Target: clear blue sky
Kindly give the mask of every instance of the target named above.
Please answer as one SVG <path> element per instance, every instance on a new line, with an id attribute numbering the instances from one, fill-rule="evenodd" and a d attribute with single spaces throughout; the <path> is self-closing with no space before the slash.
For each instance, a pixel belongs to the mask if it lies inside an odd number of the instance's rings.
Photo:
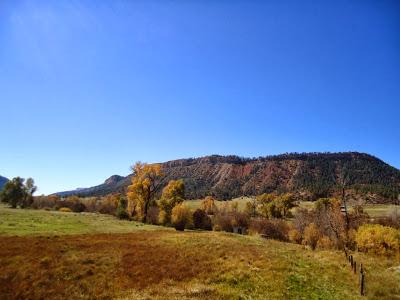
<path id="1" fill-rule="evenodd" d="M 0 125 L 2 129 L 0 144 L 0 174 L 10 178 L 18 175 L 35 179 L 42 194 L 99 184 L 112 174 L 128 175 L 130 165 L 137 161 L 155 162 L 214 154 L 234 154 L 250 157 L 288 152 L 329 151 L 359 151 L 373 154 L 400 169 L 400 1 L 394 1 L 168 1 L 34 1 L 2 0 L 0 4 Z"/>

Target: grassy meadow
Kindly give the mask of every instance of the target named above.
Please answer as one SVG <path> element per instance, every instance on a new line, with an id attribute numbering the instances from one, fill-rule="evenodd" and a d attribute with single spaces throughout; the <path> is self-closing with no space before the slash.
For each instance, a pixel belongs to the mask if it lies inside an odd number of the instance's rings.
<path id="1" fill-rule="evenodd" d="M 110 215 L 90 213 L 67 213 L 55 211 L 50 211 L 27 209 L 12 209 L 0 205 L 0 235 L 16 235 L 20 236 L 27 235 L 55 235 L 78 234 L 113 233 L 127 233 L 139 230 L 169 230 L 164 227 L 154 226 L 136 222 L 125 221 L 119 220 Z"/>
<path id="2" fill-rule="evenodd" d="M 333 251 L 312 251 L 298 245 L 263 239 L 257 236 L 244 236 L 219 232 L 190 231 L 178 232 L 172 229 L 118 220 L 110 216 L 84 213 L 66 213 L 38 210 L 19 210 L 2 207 L 0 209 L 0 299 L 7 299 L 217 299 L 400 299 L 400 275 L 389 268 L 400 264 L 397 260 L 355 253 L 356 260 L 364 262 L 367 273 L 367 297 L 359 297 L 357 291 L 357 278 L 351 271 L 342 252 Z"/>
<path id="3" fill-rule="evenodd" d="M 366 204 L 368 205 L 363 205 L 364 211 L 368 213 L 373 218 L 389 216 L 393 210 L 398 209 L 400 215 L 400 206 L 393 205 L 389 204 Z M 246 208 L 246 203 L 253 199 L 249 197 L 239 197 L 228 201 L 215 201 L 217 207 L 221 207 L 227 202 L 231 203 L 233 201 L 238 203 L 238 209 L 242 211 Z M 192 209 L 200 208 L 202 199 L 197 200 L 189 200 L 185 201 L 185 204 Z M 301 201 L 298 207 L 307 208 L 311 208 L 314 206 L 314 202 L 306 201 Z M 296 208 L 294 208 L 293 211 L 295 213 Z M 349 207 L 351 208 L 351 204 Z"/>
<path id="4" fill-rule="evenodd" d="M 233 202 L 237 202 L 239 210 L 244 210 L 246 206 L 246 203 L 250 201 L 253 198 L 247 197 L 241 197 L 226 201 L 215 201 L 216 206 L 219 208 L 221 207 L 228 202 L 229 203 Z M 186 200 L 185 203 L 187 206 L 194 210 L 200 208 L 202 200 L 204 199 L 198 199 L 194 200 Z"/>

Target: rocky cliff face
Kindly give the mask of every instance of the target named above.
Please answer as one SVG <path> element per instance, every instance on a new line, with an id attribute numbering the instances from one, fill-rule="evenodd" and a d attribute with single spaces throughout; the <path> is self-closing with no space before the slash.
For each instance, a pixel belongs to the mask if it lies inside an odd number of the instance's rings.
<path id="1" fill-rule="evenodd" d="M 265 192 L 280 191 L 296 191 L 318 196 L 333 194 L 344 178 L 347 185 L 353 189 L 363 193 L 371 193 L 378 194 L 385 199 L 395 199 L 400 191 L 400 174 L 399 170 L 368 154 L 349 152 L 347 153 L 321 153 L 287 154 L 249 159 L 235 156 L 220 156 L 216 155 L 199 158 L 183 159 L 162 163 L 162 167 L 166 176 L 165 181 L 182 178 L 185 182 L 187 198 L 200 198 L 210 194 L 222 199 L 227 199 L 245 195 L 257 195 Z M 102 185 L 79 191 L 80 195 L 102 195 L 112 192 L 122 192 L 130 182 L 130 176 L 124 177 L 114 175 Z"/>
<path id="2" fill-rule="evenodd" d="M 124 179 L 124 177 L 122 176 L 116 175 L 114 175 L 105 180 L 104 184 L 107 185 L 114 185 L 118 183 L 120 181 Z"/>

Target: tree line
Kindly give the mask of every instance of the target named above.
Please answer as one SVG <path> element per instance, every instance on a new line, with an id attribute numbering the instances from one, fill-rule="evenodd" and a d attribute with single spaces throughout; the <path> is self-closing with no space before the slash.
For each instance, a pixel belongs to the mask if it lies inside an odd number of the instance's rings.
<path id="1" fill-rule="evenodd" d="M 206 196 L 202 201 L 200 207 L 194 210 L 185 204 L 185 185 L 183 179 L 176 179 L 165 182 L 166 177 L 160 164 L 149 164 L 138 162 L 132 168 L 133 174 L 131 182 L 125 194 L 113 194 L 101 198 L 95 197 L 81 198 L 74 196 L 63 198 L 54 195 L 33 197 L 36 187 L 32 178 L 25 180 L 18 177 L 8 182 L 0 193 L 0 201 L 8 203 L 11 207 L 53 209 L 65 212 L 97 212 L 111 214 L 121 219 L 166 226 L 173 226 L 176 230 L 195 229 L 257 234 L 263 237 L 301 244 L 312 249 L 335 249 L 349 251 L 356 250 L 386 255 L 400 254 L 400 212 L 393 213 L 389 217 L 372 220 L 361 206 L 357 205 L 350 211 L 344 214 L 342 201 L 335 198 L 319 198 L 310 209 L 298 207 L 298 198 L 293 193 L 264 193 L 248 201 L 243 209 L 239 209 L 238 202 L 231 201 L 219 202 L 212 196 Z"/>

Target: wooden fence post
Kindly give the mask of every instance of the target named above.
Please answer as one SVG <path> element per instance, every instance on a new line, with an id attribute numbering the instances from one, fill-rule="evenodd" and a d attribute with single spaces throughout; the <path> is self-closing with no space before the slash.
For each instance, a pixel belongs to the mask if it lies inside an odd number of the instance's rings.
<path id="1" fill-rule="evenodd" d="M 360 264 L 360 295 L 363 296 L 365 295 L 365 274 L 362 264 Z"/>
<path id="2" fill-rule="evenodd" d="M 364 296 L 365 294 L 365 276 L 364 271 L 362 274 L 361 272 L 361 277 L 360 292 L 361 296 Z"/>

